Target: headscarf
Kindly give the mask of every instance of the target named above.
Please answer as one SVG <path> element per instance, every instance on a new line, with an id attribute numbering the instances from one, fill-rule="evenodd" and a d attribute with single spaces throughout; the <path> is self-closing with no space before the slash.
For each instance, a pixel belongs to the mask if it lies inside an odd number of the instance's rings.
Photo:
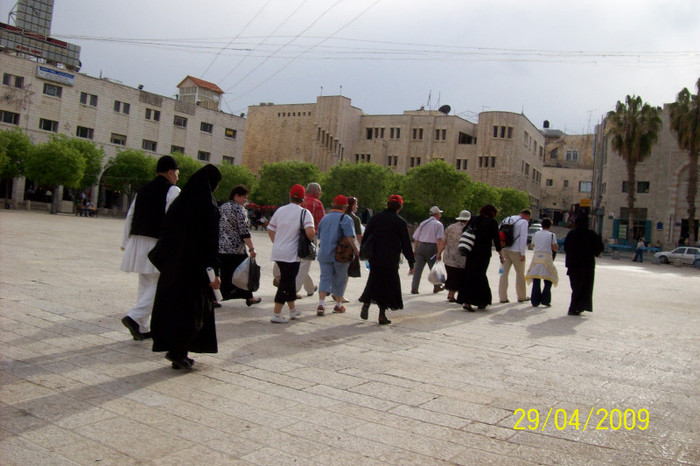
<path id="1" fill-rule="evenodd" d="M 216 266 L 218 262 L 216 258 L 218 252 L 219 212 L 213 193 L 221 179 L 221 173 L 214 165 L 208 164 L 201 168 L 191 176 L 166 213 L 162 227 L 159 242 L 153 252 L 153 257 L 149 254 L 152 262 L 163 272 L 162 267 L 173 265 L 179 268 L 195 268 L 204 270 L 208 266 Z"/>

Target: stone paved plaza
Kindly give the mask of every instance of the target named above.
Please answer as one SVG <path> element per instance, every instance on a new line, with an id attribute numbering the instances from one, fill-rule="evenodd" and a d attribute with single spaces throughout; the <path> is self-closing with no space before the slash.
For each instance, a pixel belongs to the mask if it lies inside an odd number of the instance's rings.
<path id="1" fill-rule="evenodd" d="M 596 271 L 595 312 L 579 317 L 566 316 L 570 291 L 562 254 L 556 260 L 561 282 L 553 291 L 552 308 L 533 308 L 527 303 L 495 304 L 484 312 L 468 313 L 445 301 L 445 292 L 435 294 L 424 276 L 420 295 L 411 295 L 406 265 L 402 266 L 405 309 L 390 314 L 391 326 L 378 326 L 375 306 L 367 322 L 360 320 L 358 298 L 366 278 L 349 280 L 347 313 L 316 317 L 317 295 L 296 302 L 304 316 L 288 324 L 271 324 L 272 286 L 269 239 L 264 231 L 252 232 L 263 274 L 259 305 L 246 307 L 244 301 L 227 301 L 217 312 L 219 354 L 191 354 L 197 361 L 193 372 L 174 371 L 160 353 L 152 353 L 149 341 L 135 342 L 119 321 L 135 302 L 137 276 L 119 271 L 123 219 L 87 218 L 38 212 L 1 211 L 0 224 L 0 465 L 134 464 L 257 464 L 261 465 L 466 464 L 700 464 L 700 269 L 601 258 Z M 489 272 L 493 292 L 497 292 L 498 265 L 494 257 Z M 514 283 L 510 283 L 510 300 L 515 301 Z"/>

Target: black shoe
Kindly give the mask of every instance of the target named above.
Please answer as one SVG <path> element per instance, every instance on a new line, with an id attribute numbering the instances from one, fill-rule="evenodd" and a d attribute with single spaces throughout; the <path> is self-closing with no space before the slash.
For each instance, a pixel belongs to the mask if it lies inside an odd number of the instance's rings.
<path id="1" fill-rule="evenodd" d="M 181 357 L 177 357 L 173 356 L 169 351 L 165 356 L 167 360 L 171 361 L 173 369 L 180 369 L 191 370 L 195 361 L 185 356 Z"/>
<path id="2" fill-rule="evenodd" d="M 142 338 L 145 339 L 150 339 L 152 338 L 152 334 L 149 330 L 149 332 L 141 333 Z"/>
<path id="3" fill-rule="evenodd" d="M 464 304 L 463 306 L 463 310 L 470 312 L 475 312 L 474 308 L 469 304 Z"/>
<path id="4" fill-rule="evenodd" d="M 129 316 L 125 316 L 125 317 L 121 319 L 122 324 L 129 330 L 134 340 L 141 341 L 145 338 L 141 333 L 139 329 L 139 324 Z"/>
<path id="5" fill-rule="evenodd" d="M 412 289 L 411 292 L 411 294 L 419 294 L 418 290 L 416 289 Z"/>
<path id="6" fill-rule="evenodd" d="M 360 315 L 361 319 L 366 320 L 368 319 L 368 313 L 370 305 L 370 303 L 364 303 L 361 309 L 361 311 Z"/>
<path id="7" fill-rule="evenodd" d="M 568 315 L 578 316 L 580 315 L 582 311 L 574 311 L 570 310 L 569 312 L 568 310 Z"/>
<path id="8" fill-rule="evenodd" d="M 391 324 L 391 320 L 390 320 L 384 316 L 385 317 L 380 316 L 379 320 L 378 321 L 379 325 L 386 325 Z"/>
<path id="9" fill-rule="evenodd" d="M 262 298 L 249 298 L 251 299 L 246 299 L 246 305 L 249 307 L 254 304 L 257 304 L 261 302 L 262 300 Z"/>
<path id="10" fill-rule="evenodd" d="M 488 306 L 486 305 L 479 305 L 478 308 L 479 310 L 483 310 Z"/>
<path id="11" fill-rule="evenodd" d="M 444 286 L 440 285 L 434 285 L 433 293 L 438 293 L 444 290 L 445 288 Z"/>

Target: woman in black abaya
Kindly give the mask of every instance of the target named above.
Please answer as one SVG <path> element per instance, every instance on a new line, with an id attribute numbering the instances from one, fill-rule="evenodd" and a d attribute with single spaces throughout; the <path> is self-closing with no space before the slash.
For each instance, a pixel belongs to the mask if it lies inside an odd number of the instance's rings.
<path id="1" fill-rule="evenodd" d="M 215 300 L 212 288 L 218 289 L 220 284 L 219 277 L 211 284 L 207 274 L 208 267 L 218 270 L 218 259 L 219 213 L 213 194 L 221 178 L 219 170 L 214 165 L 206 165 L 192 175 L 166 213 L 158 243 L 148 256 L 161 273 L 159 279 L 153 308 L 151 325 L 154 352 L 167 351 L 166 357 L 175 369 L 191 369 L 194 361 L 188 357 L 188 352 L 215 353 L 218 351 L 213 306 Z"/>
<path id="2" fill-rule="evenodd" d="M 566 265 L 572 291 L 570 304 L 568 312 L 569 315 L 579 315 L 584 311 L 592 312 L 592 300 L 595 266 L 595 257 L 600 255 L 605 247 L 599 234 L 588 228 L 588 214 L 579 212 L 575 220 L 575 228 L 568 233 L 564 242 L 564 248 L 566 256 L 565 266 Z"/>

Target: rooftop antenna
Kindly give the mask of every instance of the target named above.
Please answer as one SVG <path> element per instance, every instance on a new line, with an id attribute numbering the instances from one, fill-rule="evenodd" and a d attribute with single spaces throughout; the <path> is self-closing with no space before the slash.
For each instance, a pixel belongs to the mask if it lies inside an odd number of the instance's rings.
<path id="1" fill-rule="evenodd" d="M 429 111 L 430 109 L 430 104 L 431 100 L 432 90 L 430 90 L 429 93 L 426 106 L 428 109 Z"/>
<path id="2" fill-rule="evenodd" d="M 323 96 L 323 86 L 321 86 L 320 89 L 320 95 Z"/>
<path id="3" fill-rule="evenodd" d="M 340 94 L 342 97 L 342 90 L 343 86 L 341 84 L 340 86 Z"/>

